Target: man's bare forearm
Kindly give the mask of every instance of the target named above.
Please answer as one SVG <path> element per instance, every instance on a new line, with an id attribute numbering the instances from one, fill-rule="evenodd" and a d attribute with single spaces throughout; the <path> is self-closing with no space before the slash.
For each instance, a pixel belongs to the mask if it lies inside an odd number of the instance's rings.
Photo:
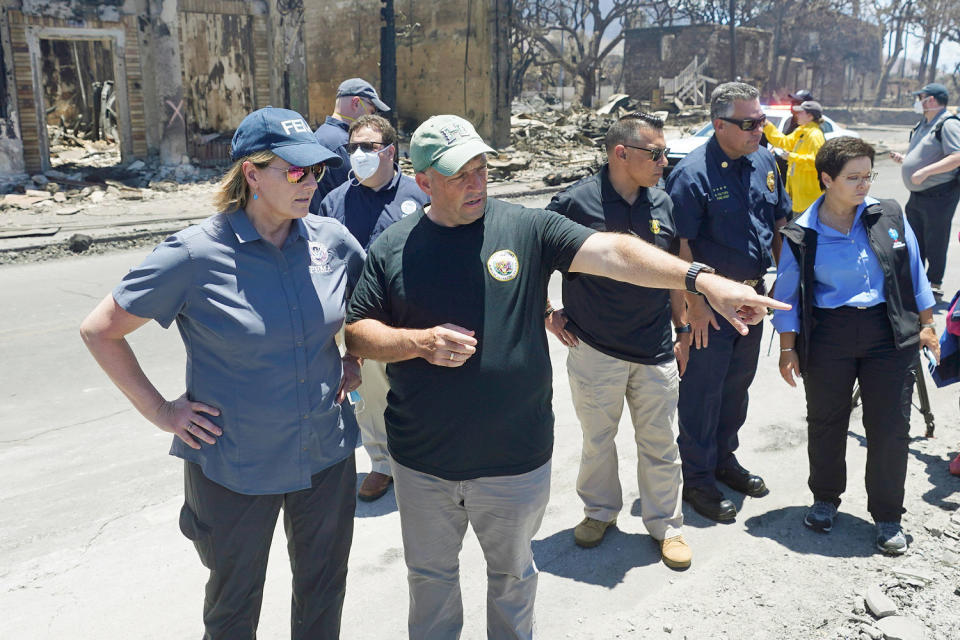
<path id="1" fill-rule="evenodd" d="M 570 271 L 602 276 L 644 287 L 671 289 L 684 289 L 686 272 L 690 266 L 687 262 L 636 237 L 625 234 L 609 233 L 596 233 L 589 237 L 581 247 L 571 264 Z"/>
<path id="2" fill-rule="evenodd" d="M 928 175 L 936 175 L 948 172 L 960 167 L 960 152 L 955 152 L 945 157 L 940 160 L 925 167 L 926 171 Z"/>
<path id="3" fill-rule="evenodd" d="M 348 352 L 357 356 L 386 363 L 408 360 L 421 356 L 420 339 L 421 330 L 394 328 L 374 319 L 365 319 L 346 325 L 345 330 L 345 339 Z"/>

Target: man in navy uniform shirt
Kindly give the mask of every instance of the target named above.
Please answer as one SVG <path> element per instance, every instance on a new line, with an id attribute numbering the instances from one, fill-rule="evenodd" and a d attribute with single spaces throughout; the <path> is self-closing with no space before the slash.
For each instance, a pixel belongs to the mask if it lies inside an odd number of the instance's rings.
<path id="1" fill-rule="evenodd" d="M 770 151 L 759 148 L 765 118 L 755 87 L 737 81 L 719 85 L 711 95 L 711 116 L 715 131 L 713 138 L 683 159 L 669 175 L 666 186 L 674 204 L 674 215 L 680 238 L 680 258 L 702 263 L 729 278 L 763 290 L 763 274 L 779 255 L 781 240 L 777 230 L 786 224 L 792 206 Z M 717 489 L 715 478 L 742 493 L 757 497 L 768 492 L 763 479 L 742 467 L 734 454 L 739 445 L 738 432 L 746 418 L 749 388 L 756 371 L 763 324 L 753 325 L 745 337 L 720 322 L 704 297 L 687 293 L 687 319 L 691 323 L 694 345 L 680 387 L 678 411 L 684 486 L 683 496 L 700 514 L 718 521 L 730 520 L 736 517 L 736 507 Z"/>
<path id="2" fill-rule="evenodd" d="M 352 177 L 329 193 L 321 203 L 320 215 L 334 218 L 343 223 L 366 251 L 387 227 L 429 202 L 429 198 L 417 185 L 414 179 L 402 174 L 397 164 L 396 131 L 386 119 L 377 115 L 365 115 L 354 121 L 349 130 L 349 141 L 345 147 L 350 159 Z M 372 468 L 358 489 L 358 498 L 372 502 L 385 494 L 392 480 L 387 452 L 384 415 L 388 385 L 384 363 L 366 359 L 361 366 L 363 383 L 359 391 L 362 400 L 356 409 L 364 446 L 371 459 Z"/>
<path id="3" fill-rule="evenodd" d="M 585 519 L 574 528 L 574 542 L 583 548 L 599 545 L 608 527 L 614 525 L 623 506 L 615 439 L 625 397 L 634 425 L 638 457 L 637 473 L 642 519 L 651 536 L 659 543 L 664 563 L 673 568 L 688 568 L 692 555 L 682 536 L 682 478 L 675 423 L 680 371 L 684 368 L 689 347 L 689 326 L 685 325 L 684 297 L 680 291 L 641 287 L 603 277 L 569 272 L 563 278 L 564 309 L 547 310 L 547 328 L 569 347 L 567 367 L 572 397 L 584 436 L 577 490 L 585 505 Z M 679 248 L 669 195 L 656 187 L 667 163 L 662 120 L 647 113 L 632 113 L 623 117 L 606 132 L 605 144 L 608 161 L 596 175 L 587 178 L 554 197 L 548 208 L 592 229 L 633 234 L 675 255 Z M 671 318 L 677 327 L 678 341 L 674 344 Z"/>
<path id="4" fill-rule="evenodd" d="M 350 78 L 340 84 L 337 93 L 334 113 L 326 118 L 324 123 L 314 132 L 318 142 L 340 156 L 343 162 L 341 166 L 331 171 L 329 167 L 321 180 L 310 204 L 310 211 L 317 214 L 321 202 L 328 193 L 348 179 L 349 164 L 347 154 L 344 147 L 349 141 L 348 131 L 351 123 L 361 116 L 390 110 L 389 106 L 380 100 L 376 91 L 370 83 L 360 78 Z"/>

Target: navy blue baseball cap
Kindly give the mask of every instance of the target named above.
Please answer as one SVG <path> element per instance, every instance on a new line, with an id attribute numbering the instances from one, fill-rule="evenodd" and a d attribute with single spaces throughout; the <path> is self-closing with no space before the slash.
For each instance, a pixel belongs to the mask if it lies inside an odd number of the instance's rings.
<path id="1" fill-rule="evenodd" d="M 332 167 L 341 167 L 342 158 L 319 143 L 310 127 L 300 114 L 292 110 L 270 107 L 266 107 L 248 114 L 243 120 L 233 136 L 231 148 L 231 159 L 236 160 L 248 156 L 257 151 L 268 150 L 294 166 L 307 167 L 323 162 Z"/>
<path id="2" fill-rule="evenodd" d="M 919 90 L 912 92 L 915 95 L 925 94 L 927 95 L 936 97 L 940 102 L 947 102 L 949 98 L 948 90 L 945 86 L 939 83 L 929 83 Z"/>
<path id="3" fill-rule="evenodd" d="M 377 92 L 370 83 L 360 78 L 351 78 L 342 82 L 339 86 L 337 93 L 337 97 L 352 96 L 364 97 L 371 101 L 379 111 L 390 111 L 390 107 L 379 99 Z"/>

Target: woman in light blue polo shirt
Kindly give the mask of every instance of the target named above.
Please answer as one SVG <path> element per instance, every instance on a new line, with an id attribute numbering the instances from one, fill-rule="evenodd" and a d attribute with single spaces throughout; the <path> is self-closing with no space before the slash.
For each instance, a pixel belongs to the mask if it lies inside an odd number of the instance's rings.
<path id="1" fill-rule="evenodd" d="M 780 336 L 780 372 L 789 385 L 796 386 L 795 376 L 802 374 L 807 403 L 809 483 L 814 502 L 805 515 L 804 525 L 823 534 L 831 532 L 846 483 L 845 455 L 854 382 L 860 385 L 867 450 L 866 473 L 867 509 L 876 523 L 876 546 L 886 554 L 905 553 L 908 544 L 900 524 L 904 501 L 912 388 L 918 347 L 927 347 L 939 359 L 939 346 L 931 313 L 935 301 L 923 269 L 915 237 L 898 204 L 892 200 L 879 201 L 867 196 L 874 178 L 874 147 L 858 138 L 842 137 L 827 141 L 816 154 L 815 165 L 824 193 L 800 216 L 781 231 L 790 250 L 781 252 L 775 298 L 793 305 L 789 311 L 775 311 L 773 323 Z"/>
<path id="2" fill-rule="evenodd" d="M 170 453 L 185 460 L 185 502 L 180 515 L 180 530 L 194 542 L 203 564 L 211 570 L 204 600 L 205 638 L 255 637 L 269 548 L 279 511 L 282 507 L 293 574 L 292 639 L 338 638 L 353 525 L 355 476 L 354 453 L 358 432 L 351 405 L 343 399 L 360 384 L 358 359 L 341 355 L 334 339 L 344 320 L 346 300 L 360 274 L 365 252 L 342 224 L 328 218 L 307 216 L 310 201 L 326 165 L 340 165 L 340 158 L 319 144 L 298 112 L 267 107 L 247 115 L 235 133 L 232 148 L 233 163 L 215 195 L 217 214 L 166 239 L 107 296 L 82 323 L 81 335 L 99 364 L 143 416 L 174 437 Z M 152 319 L 167 327 L 175 321 L 183 339 L 187 357 L 185 394 L 174 400 L 165 399 L 144 374 L 124 337 Z"/>

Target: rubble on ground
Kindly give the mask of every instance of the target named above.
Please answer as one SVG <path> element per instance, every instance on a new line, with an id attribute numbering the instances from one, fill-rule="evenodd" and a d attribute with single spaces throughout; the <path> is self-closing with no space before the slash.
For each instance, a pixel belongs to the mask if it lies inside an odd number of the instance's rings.
<path id="1" fill-rule="evenodd" d="M 72 215 L 113 202 L 149 200 L 182 189 L 187 185 L 219 180 L 223 168 L 203 168 L 189 162 L 172 166 L 139 160 L 123 165 L 119 164 L 119 154 L 107 162 L 108 155 L 92 151 L 75 163 L 59 165 L 55 168 L 0 185 L 0 224 L 4 222 L 5 214 L 48 213 L 65 216 Z"/>
<path id="2" fill-rule="evenodd" d="M 859 640 L 937 640 L 957 637 L 957 628 L 951 628 L 953 618 L 947 614 L 960 606 L 960 590 L 956 559 L 960 557 L 960 512 L 941 511 L 922 526 L 907 529 L 913 539 L 907 554 L 902 558 L 885 558 L 886 562 L 876 569 L 878 575 L 872 584 L 862 585 L 859 594 L 853 597 L 854 604 L 838 637 Z"/>
<path id="3" fill-rule="evenodd" d="M 609 127 L 626 113 L 640 110 L 654 113 L 673 126 L 685 126 L 708 119 L 706 110 L 695 108 L 679 113 L 653 110 L 649 102 L 636 102 L 626 94 L 614 94 L 605 104 L 596 109 L 574 105 L 565 108 L 557 102 L 538 95 L 514 100 L 511 111 L 511 144 L 488 159 L 490 181 L 507 180 L 535 181 L 541 180 L 548 185 L 562 185 L 596 173 L 605 161 L 603 141 Z"/>

